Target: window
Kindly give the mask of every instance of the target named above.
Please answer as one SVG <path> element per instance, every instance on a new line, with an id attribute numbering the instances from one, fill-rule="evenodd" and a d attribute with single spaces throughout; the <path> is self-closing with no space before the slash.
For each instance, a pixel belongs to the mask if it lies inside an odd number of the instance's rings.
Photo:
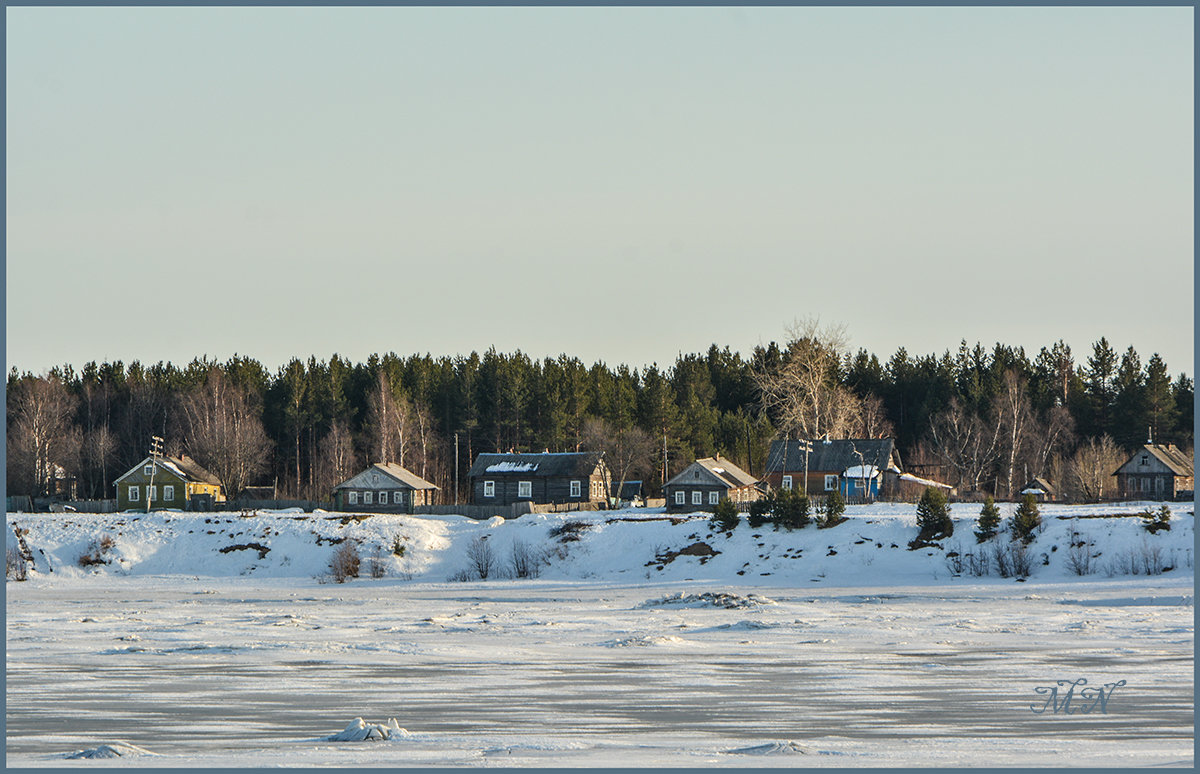
<path id="1" fill-rule="evenodd" d="M 166 501 L 174 501 L 175 497 L 173 485 L 165 485 L 163 489 L 163 499 Z"/>
<path id="2" fill-rule="evenodd" d="M 129 497 L 130 502 L 136 502 L 140 500 L 140 493 L 139 486 L 135 485 L 131 485 L 128 489 Z"/>
<path id="3" fill-rule="evenodd" d="M 151 486 L 147 486 L 147 494 L 148 502 L 153 502 L 157 500 L 157 493 L 158 485 L 153 485 Z"/>
<path id="4" fill-rule="evenodd" d="M 781 489 L 790 490 L 793 488 L 793 479 L 791 475 L 786 475 L 782 477 Z"/>
<path id="5" fill-rule="evenodd" d="M 154 465 L 146 465 L 143 472 L 145 476 L 152 476 L 154 469 Z"/>
<path id="6" fill-rule="evenodd" d="M 384 491 L 379 493 L 379 504 L 384 505 L 388 504 L 388 491 Z"/>
<path id="7" fill-rule="evenodd" d="M 1140 463 L 1143 466 L 1148 466 L 1148 455 L 1142 455 Z"/>
<path id="8" fill-rule="evenodd" d="M 711 491 L 709 494 L 709 505 L 716 505 L 719 501 L 719 492 L 715 491 Z"/>
<path id="9" fill-rule="evenodd" d="M 358 502 L 358 493 L 355 491 L 348 491 L 348 504 L 352 505 L 356 505 Z"/>
<path id="10" fill-rule="evenodd" d="M 392 500 L 393 504 L 398 505 L 402 505 L 403 501 L 402 490 L 397 490 L 392 493 Z"/>
<path id="11" fill-rule="evenodd" d="M 692 505 L 698 505 L 702 504 L 703 498 L 703 493 L 697 489 L 692 492 Z"/>
<path id="12" fill-rule="evenodd" d="M 570 481 L 570 497 L 580 497 L 582 488 L 582 482 L 577 480 Z"/>
<path id="13" fill-rule="evenodd" d="M 373 504 L 373 492 L 369 491 L 365 491 L 363 494 L 363 504 Z"/>
<path id="14" fill-rule="evenodd" d="M 824 480 L 824 487 L 825 491 L 833 491 L 837 489 L 838 481 L 838 475 L 825 475 Z"/>
<path id="15" fill-rule="evenodd" d="M 532 496 L 532 486 L 530 481 L 522 481 L 518 483 L 518 497 L 527 498 Z"/>
<path id="16" fill-rule="evenodd" d="M 483 497 L 495 497 L 495 481 L 484 481 L 483 484 Z"/>
<path id="17" fill-rule="evenodd" d="M 681 490 L 675 492 L 674 498 L 677 505 L 685 505 L 685 492 Z"/>

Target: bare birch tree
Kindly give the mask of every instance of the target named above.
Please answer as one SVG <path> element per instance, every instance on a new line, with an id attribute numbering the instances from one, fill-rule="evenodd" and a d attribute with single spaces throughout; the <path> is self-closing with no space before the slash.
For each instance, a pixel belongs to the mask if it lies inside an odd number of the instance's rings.
<path id="1" fill-rule="evenodd" d="M 56 376 L 30 377 L 20 380 L 9 398 L 8 434 L 7 445 L 9 479 L 11 483 L 24 489 L 34 496 L 42 496 L 51 493 L 52 480 L 59 465 L 69 472 L 76 463 L 80 445 L 80 433 L 73 420 L 76 400 Z"/>
<path id="2" fill-rule="evenodd" d="M 956 399 L 952 399 L 949 407 L 934 419 L 930 429 L 930 439 L 933 450 L 957 476 L 957 485 L 961 489 L 965 483 L 971 491 L 978 491 L 986 475 L 991 471 L 999 456 L 1002 435 L 1000 422 L 986 422 L 962 406 Z"/>
<path id="3" fill-rule="evenodd" d="M 1098 501 L 1115 491 L 1115 471 L 1125 460 L 1126 456 L 1109 435 L 1104 435 L 1098 439 L 1090 438 L 1081 444 L 1065 467 L 1067 491 L 1075 499 L 1086 501 Z"/>
<path id="4" fill-rule="evenodd" d="M 836 369 L 848 341 L 844 326 L 821 326 L 815 317 L 792 323 L 788 330 L 789 340 L 785 349 L 782 366 L 776 371 L 758 371 L 754 375 L 761 406 L 773 419 L 779 429 L 802 438 L 815 438 L 827 433 L 832 437 L 845 437 L 859 421 L 859 399 L 836 381 Z"/>
<path id="5" fill-rule="evenodd" d="M 608 479 L 609 498 L 618 497 L 624 483 L 637 473 L 648 471 L 657 446 L 655 439 L 646 432 L 636 427 L 618 430 L 604 420 L 594 418 L 586 421 L 581 434 L 581 446 L 586 450 L 603 452 Z"/>
<path id="6" fill-rule="evenodd" d="M 334 487 L 357 473 L 359 464 L 354 448 L 352 435 L 344 421 L 336 420 L 319 444 L 319 456 L 317 462 L 317 482 L 315 495 L 321 498 L 327 497 Z"/>
<path id="7" fill-rule="evenodd" d="M 404 467 L 405 440 L 410 411 L 406 398 L 395 389 L 387 375 L 381 369 L 367 399 L 367 431 L 370 453 L 378 457 L 373 461 L 385 463 L 394 462 Z"/>
<path id="8" fill-rule="evenodd" d="M 997 423 L 1003 434 L 1003 446 L 1002 453 L 1007 496 L 1011 499 L 1014 495 L 1019 484 L 1015 481 L 1018 461 L 1024 450 L 1034 417 L 1028 396 L 1026 382 L 1016 370 L 1011 369 L 1004 372 L 1001 390 L 996 399 Z"/>
<path id="9" fill-rule="evenodd" d="M 221 483 L 228 497 L 234 497 L 251 483 L 252 478 L 266 469 L 271 450 L 271 443 L 264 430 L 259 411 L 254 409 L 243 390 L 227 380 L 219 367 L 210 369 L 203 385 L 182 398 L 181 407 L 183 425 L 186 429 L 186 448 L 195 459 L 214 474 Z"/>

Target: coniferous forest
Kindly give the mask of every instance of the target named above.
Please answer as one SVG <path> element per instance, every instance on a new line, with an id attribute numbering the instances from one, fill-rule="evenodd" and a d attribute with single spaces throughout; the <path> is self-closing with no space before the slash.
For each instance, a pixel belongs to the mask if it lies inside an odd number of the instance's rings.
<path id="1" fill-rule="evenodd" d="M 585 362 L 567 354 L 535 361 L 522 352 L 448 356 L 377 354 L 358 364 L 341 357 L 294 359 L 276 370 L 241 355 L 220 363 L 203 357 L 184 365 L 111 362 L 65 365 L 39 375 L 10 370 L 7 387 L 7 493 L 40 496 L 55 493 L 55 479 L 74 478 L 78 499 L 112 498 L 112 482 L 146 456 L 150 436 L 162 436 L 167 454 L 188 454 L 219 477 L 231 496 L 249 485 L 274 485 L 280 498 L 326 500 L 333 486 L 373 462 L 394 461 L 441 487 L 440 501 L 454 502 L 456 463 L 460 501 L 466 502 L 466 473 L 476 453 L 496 451 L 620 450 L 629 456 L 631 478 L 641 478 L 648 494 L 697 457 L 719 454 L 760 476 L 772 438 L 895 437 L 905 468 L 954 485 L 962 492 L 1009 498 L 1032 476 L 1043 476 L 1073 500 L 1100 499 L 1112 491 L 1110 473 L 1147 438 L 1192 449 L 1193 379 L 1171 372 L 1157 353 L 1144 359 L 1131 347 L 1118 353 L 1104 337 L 1079 356 L 1060 340 L 1030 357 L 1022 348 L 961 344 L 957 352 L 913 356 L 902 348 L 884 360 L 862 349 L 850 352 L 838 330 L 808 326 L 795 329 L 784 343 L 758 347 L 747 357 L 715 344 L 702 354 L 681 354 L 671 366 L 638 368 Z"/>

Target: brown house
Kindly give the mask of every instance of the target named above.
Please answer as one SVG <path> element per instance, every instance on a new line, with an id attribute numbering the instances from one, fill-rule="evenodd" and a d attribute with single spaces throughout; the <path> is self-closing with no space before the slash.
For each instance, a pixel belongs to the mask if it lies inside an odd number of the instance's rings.
<path id="1" fill-rule="evenodd" d="M 1194 490 L 1194 462 L 1191 456 L 1172 444 L 1156 444 L 1148 443 L 1132 455 L 1128 461 L 1115 471 L 1118 497 L 1122 499 L 1163 501 L 1189 496 Z"/>
<path id="2" fill-rule="evenodd" d="M 333 491 L 333 508 L 337 511 L 349 511 L 375 513 L 411 513 L 414 506 L 432 504 L 433 493 L 439 488 L 395 463 L 377 463 L 335 487 Z"/>
<path id="3" fill-rule="evenodd" d="M 667 512 L 713 511 L 721 499 L 725 498 L 737 503 L 748 503 L 758 499 L 761 493 L 757 487 L 757 479 L 728 460 L 718 457 L 698 459 L 666 483 L 663 488 Z"/>
<path id="4" fill-rule="evenodd" d="M 472 502 L 477 505 L 505 506 L 525 501 L 537 504 L 602 503 L 607 501 L 607 470 L 601 452 L 547 453 L 482 453 L 477 456 L 468 474 L 472 489 Z"/>

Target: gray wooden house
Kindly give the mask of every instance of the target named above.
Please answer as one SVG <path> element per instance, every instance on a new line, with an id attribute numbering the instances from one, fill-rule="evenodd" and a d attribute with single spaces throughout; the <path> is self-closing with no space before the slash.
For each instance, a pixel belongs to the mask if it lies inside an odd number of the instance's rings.
<path id="1" fill-rule="evenodd" d="M 411 513 L 414 506 L 432 505 L 433 494 L 438 487 L 395 463 L 375 463 L 365 470 L 336 486 L 333 491 L 333 510 L 338 511 L 348 511 L 374 513 Z"/>
<path id="2" fill-rule="evenodd" d="M 1172 444 L 1159 444 L 1147 443 L 1115 471 L 1118 497 L 1122 499 L 1163 501 L 1190 496 L 1194 489 L 1194 462 L 1191 456 Z"/>
<path id="3" fill-rule="evenodd" d="M 698 459 L 666 483 L 663 488 L 667 512 L 713 511 L 723 497 L 739 504 L 752 502 L 761 496 L 757 479 L 730 461 L 719 456 Z"/>
<path id="4" fill-rule="evenodd" d="M 900 458 L 893 439 L 832 439 L 811 440 L 811 451 L 806 453 L 799 440 L 776 440 L 771 443 L 767 458 L 765 479 L 773 488 L 802 489 L 810 496 L 822 496 L 837 490 L 849 499 L 891 498 L 898 495 L 902 486 Z"/>
<path id="5" fill-rule="evenodd" d="M 607 471 L 601 452 L 547 453 L 482 453 L 477 456 L 468 474 L 472 490 L 472 502 L 477 505 L 493 505 L 504 506 L 523 501 L 539 504 L 604 503 L 607 499 Z"/>
<path id="6" fill-rule="evenodd" d="M 118 511 L 146 511 L 149 504 L 150 509 L 210 510 L 216 502 L 223 502 L 225 497 L 218 479 L 185 454 L 178 457 L 164 455 L 156 457 L 147 457 L 114 481 Z"/>

